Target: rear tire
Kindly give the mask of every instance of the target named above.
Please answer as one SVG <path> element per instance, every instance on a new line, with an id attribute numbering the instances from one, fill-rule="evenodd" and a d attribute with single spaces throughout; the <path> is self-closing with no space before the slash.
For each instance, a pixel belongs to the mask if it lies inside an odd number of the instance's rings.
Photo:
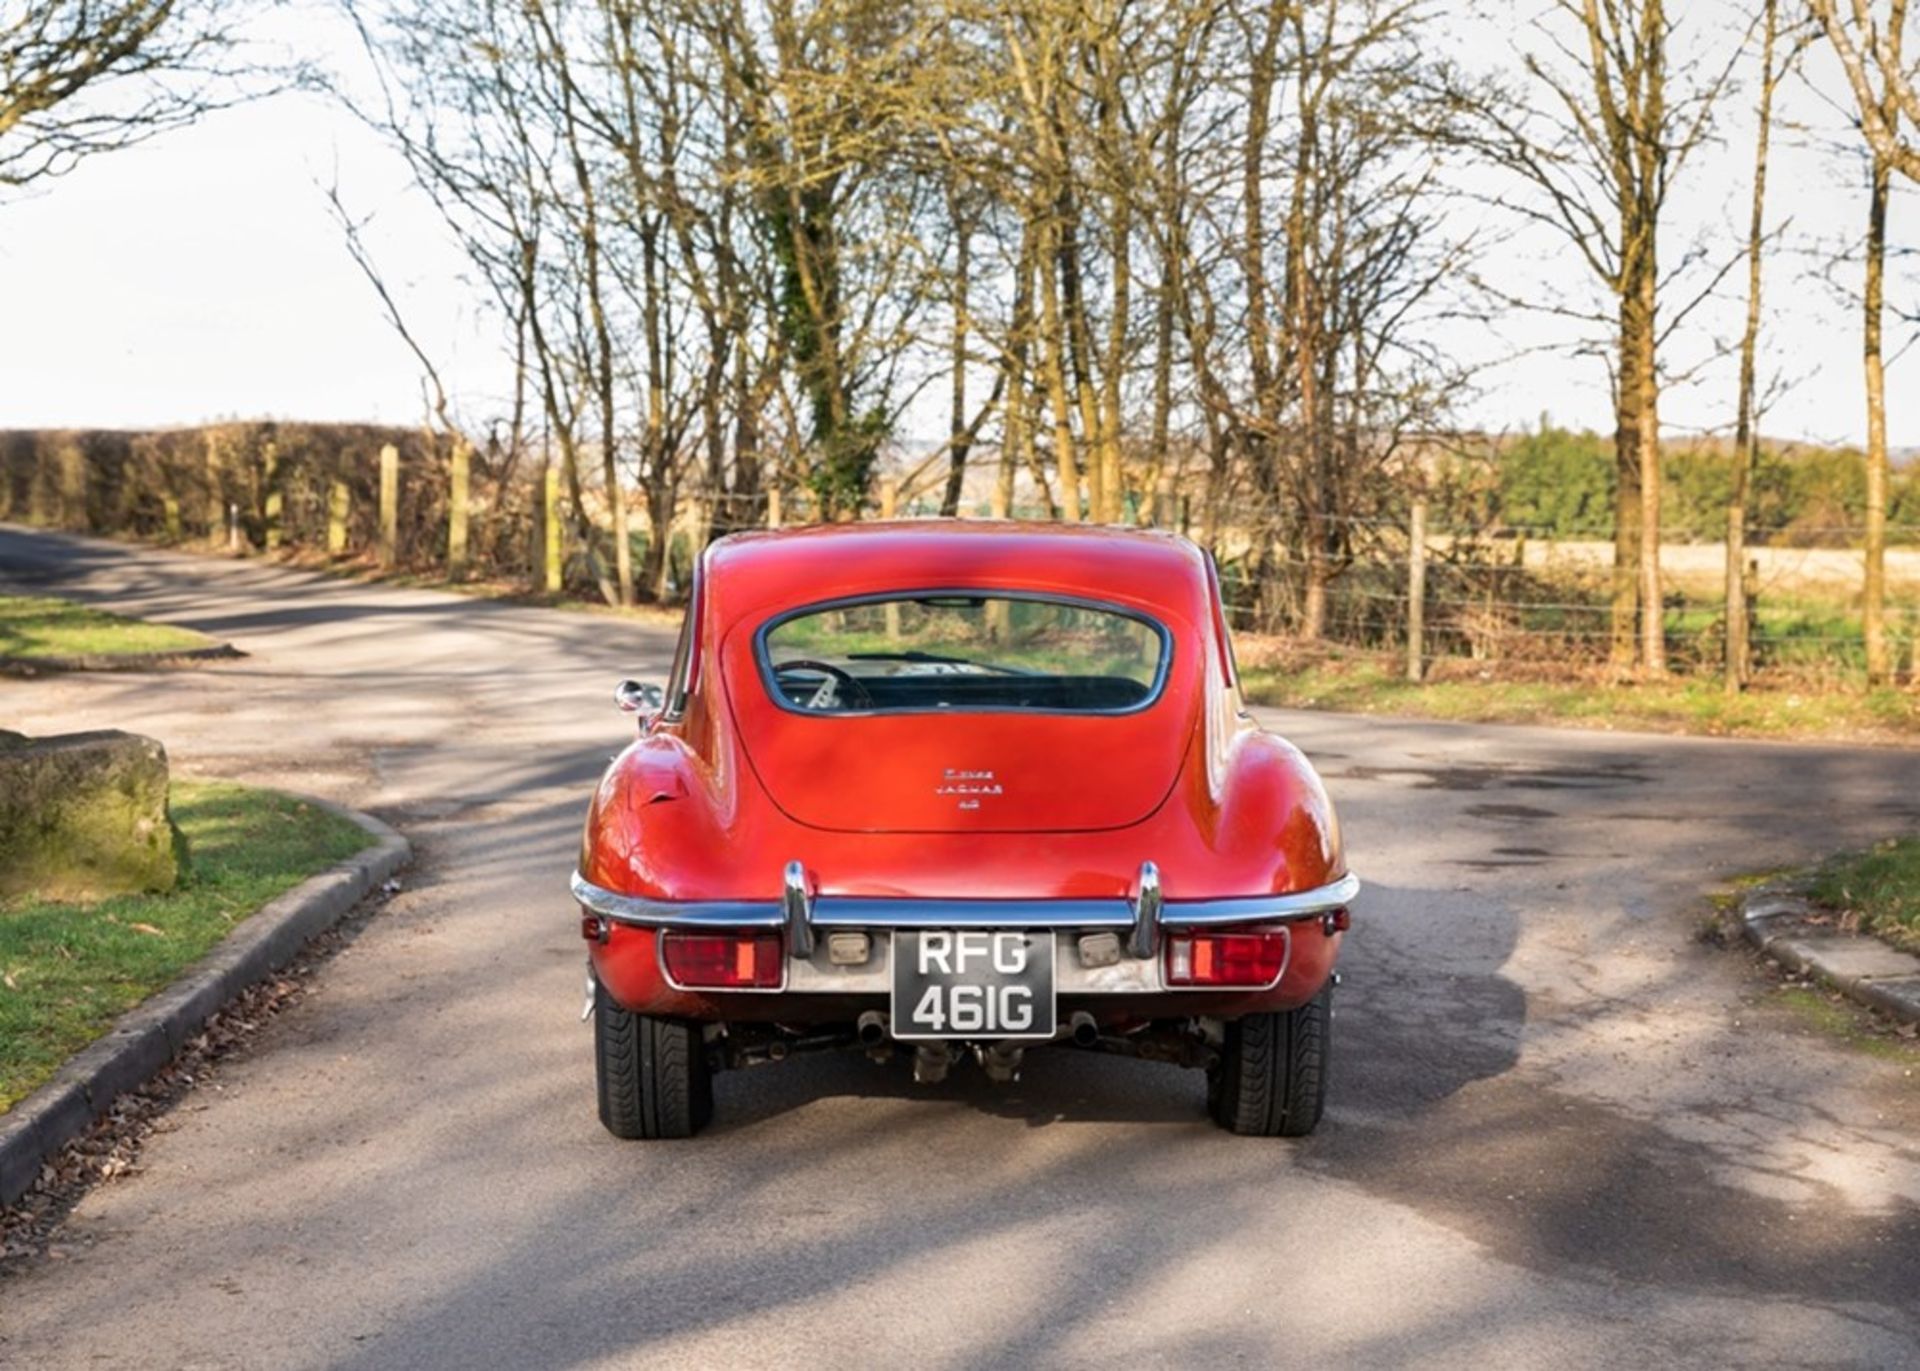
<path id="1" fill-rule="evenodd" d="M 1305 1005 L 1290 1011 L 1251 1015 L 1228 1023 L 1219 1063 L 1209 1071 L 1209 1111 L 1217 1123 L 1235 1133 L 1252 1136 L 1303 1137 L 1314 1131 L 1323 1113 L 1329 1069 L 1332 988 L 1330 983 Z"/>
<path id="2" fill-rule="evenodd" d="M 711 1076 L 698 1024 L 632 1013 L 618 1006 L 596 980 L 594 995 L 594 1029 L 599 1112 L 602 1123 L 613 1136 L 626 1140 L 689 1138 L 709 1121 L 713 1109 Z"/>

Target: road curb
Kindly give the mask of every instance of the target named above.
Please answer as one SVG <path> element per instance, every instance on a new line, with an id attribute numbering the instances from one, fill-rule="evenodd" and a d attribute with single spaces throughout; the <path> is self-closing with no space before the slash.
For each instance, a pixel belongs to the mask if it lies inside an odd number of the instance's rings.
<path id="1" fill-rule="evenodd" d="M 30 678 L 53 673 L 80 672 L 132 672 L 162 670 L 210 662 L 242 659 L 247 655 L 229 644 L 221 643 L 209 647 L 144 653 L 60 655 L 39 657 L 0 656 L 0 674 Z"/>
<path id="2" fill-rule="evenodd" d="M 1810 901 L 1799 895 L 1774 889 L 1760 889 L 1744 896 L 1739 907 L 1745 940 L 1790 969 L 1819 979 L 1849 998 L 1906 1023 L 1920 1023 L 1920 958 L 1901 952 L 1873 938 L 1855 934 L 1809 933 L 1801 925 L 1814 911 Z"/>
<path id="3" fill-rule="evenodd" d="M 105 1114 L 117 1096 L 142 1085 L 174 1058 L 211 1017 L 241 992 L 290 961 L 313 937 L 334 925 L 364 897 L 377 889 L 412 856 L 407 838 L 371 816 L 311 797 L 299 797 L 351 821 L 376 838 L 376 844 L 318 874 L 267 903 L 169 985 L 120 1018 L 113 1028 L 62 1066 L 53 1078 L 0 1118 L 0 1205 L 12 1204 L 35 1185 L 43 1163 Z"/>

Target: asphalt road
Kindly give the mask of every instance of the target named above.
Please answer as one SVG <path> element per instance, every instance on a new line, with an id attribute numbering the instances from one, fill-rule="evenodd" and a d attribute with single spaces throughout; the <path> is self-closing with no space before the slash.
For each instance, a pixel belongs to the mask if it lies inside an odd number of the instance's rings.
<path id="1" fill-rule="evenodd" d="M 1320 1133 L 1302 1144 L 1234 1138 L 1205 1122 L 1198 1073 L 1061 1052 L 1033 1054 L 1020 1084 L 996 1089 L 970 1068 L 931 1089 L 857 1056 L 803 1059 L 719 1078 L 715 1126 L 688 1144 L 618 1144 L 596 1122 L 575 913 L 564 891 L 589 785 L 631 727 L 608 703 L 614 678 L 663 674 L 670 635 L 602 616 L 548 612 L 0 528 L 0 577 L 206 629 L 246 650 L 245 661 L 187 673 L 0 681 L 0 724 L 38 733 L 116 725 L 161 736 L 180 771 L 276 784 L 356 803 L 405 828 L 421 855 L 404 891 L 318 974 L 313 992 L 169 1115 L 136 1176 L 91 1193 L 62 1230 L 65 1255 L 0 1280 L 0 1364 L 28 1367 L 1271 1365 L 1329 1361 L 1433 1366 L 1920 1362 L 1920 1067 L 1846 1048 L 1801 1026 L 1744 958 L 1697 941 L 1705 891 L 1719 879 L 1920 826 L 1920 754 L 1271 714 L 1324 768 L 1367 887 L 1346 949 L 1331 1106 Z"/>

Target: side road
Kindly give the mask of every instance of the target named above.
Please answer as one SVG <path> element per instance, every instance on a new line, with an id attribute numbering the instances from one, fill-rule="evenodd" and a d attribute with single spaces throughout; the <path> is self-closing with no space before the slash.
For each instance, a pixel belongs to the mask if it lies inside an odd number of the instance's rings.
<path id="1" fill-rule="evenodd" d="M 406 838 L 375 818 L 320 800 L 313 801 L 357 823 L 376 839 L 373 845 L 278 897 L 239 924 L 232 933 L 169 986 L 120 1018 L 112 1029 L 65 1064 L 52 1080 L 0 1117 L 0 1205 L 12 1204 L 33 1186 L 44 1162 L 106 1114 L 116 1097 L 143 1084 L 184 1048 L 205 1023 L 241 992 L 289 962 L 314 936 L 329 928 L 403 866 L 412 852 Z"/>
<path id="2" fill-rule="evenodd" d="M 608 698 L 617 678 L 662 679 L 673 647 L 665 629 L 0 528 L 0 577 L 211 633 L 249 655 L 196 673 L 0 682 L 6 724 L 29 731 L 121 725 L 166 738 L 176 770 L 326 795 L 405 829 L 416 851 L 407 886 L 316 972 L 305 993 L 146 1140 L 139 1174 L 94 1189 L 63 1222 L 60 1261 L 26 1260 L 0 1283 L 0 1364 L 254 1367 L 793 1365 L 900 1362 L 945 1367 L 1326 1363 L 1463 1367 L 1920 1363 L 1920 1056 L 1867 1056 L 1806 1027 L 1749 965 L 1698 937 L 1711 888 L 1758 867 L 1789 867 L 1920 827 L 1912 753 L 1261 711 L 1322 767 L 1365 889 L 1344 955 L 1328 1117 L 1299 1147 L 1220 1135 L 1205 1119 L 1198 1076 L 1148 1064 L 1038 1051 L 1011 1088 L 962 1069 L 936 1088 L 854 1056 L 811 1056 L 718 1078 L 716 1125 L 689 1145 L 620 1146 L 596 1120 L 577 916 L 566 893 L 590 786 L 633 728 Z"/>

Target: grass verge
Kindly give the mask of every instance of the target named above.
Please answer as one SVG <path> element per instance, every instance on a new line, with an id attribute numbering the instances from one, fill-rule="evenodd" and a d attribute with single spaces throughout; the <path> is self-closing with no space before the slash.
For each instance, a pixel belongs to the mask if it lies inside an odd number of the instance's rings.
<path id="1" fill-rule="evenodd" d="M 131 619 L 53 597 L 0 595 L 0 657 L 37 660 L 87 656 L 182 652 L 219 646 L 214 640 L 192 629 Z"/>
<path id="2" fill-rule="evenodd" d="M 1372 654 L 1330 655 L 1310 661 L 1247 667 L 1242 682 L 1253 704 L 1477 722 L 1514 722 L 1598 728 L 1621 727 L 1693 734 L 1788 739 L 1866 739 L 1920 743 L 1920 691 L 1763 683 L 1731 697 L 1715 681 L 1687 678 L 1652 681 L 1611 680 L 1597 674 L 1591 678 L 1521 679 L 1466 664 L 1447 663 L 1448 672 L 1417 685 L 1404 679 L 1404 666 Z"/>
<path id="3" fill-rule="evenodd" d="M 1834 857 L 1815 870 L 1808 889 L 1809 898 L 1846 921 L 1908 952 L 1920 954 L 1920 838 L 1884 841 L 1868 851 Z"/>
<path id="4" fill-rule="evenodd" d="M 1914 1063 L 1917 1059 L 1915 1046 L 1897 1030 L 1890 1032 L 1872 1012 L 1832 991 L 1806 984 L 1785 984 L 1778 988 L 1776 1002 L 1801 1024 L 1813 1032 L 1839 1040 L 1858 1051 L 1889 1061 Z"/>
<path id="5" fill-rule="evenodd" d="M 190 844 L 190 865 L 177 889 L 165 895 L 122 896 L 87 905 L 25 900 L 0 909 L 0 1112 L 6 1111 L 51 1076 L 64 1061 L 110 1028 L 116 1017 L 165 986 L 241 921 L 277 895 L 374 842 L 370 834 L 344 818 L 291 796 L 223 783 L 176 782 L 171 789 L 171 812 Z"/>

